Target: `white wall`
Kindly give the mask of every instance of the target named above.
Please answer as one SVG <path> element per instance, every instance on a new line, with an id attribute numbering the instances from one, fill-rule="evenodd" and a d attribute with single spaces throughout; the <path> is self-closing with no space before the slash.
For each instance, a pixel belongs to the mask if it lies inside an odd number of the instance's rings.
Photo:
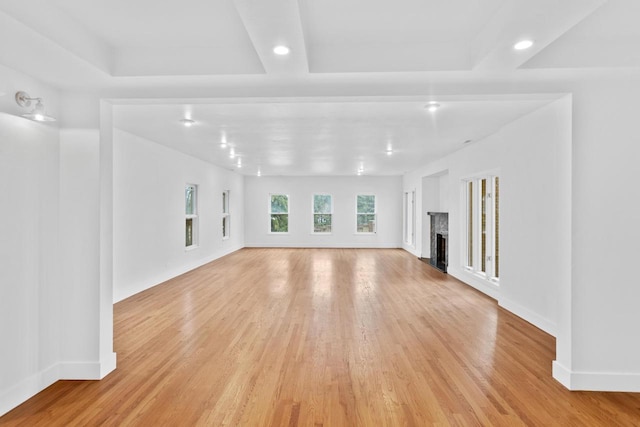
<path id="1" fill-rule="evenodd" d="M 100 379 L 115 367 L 115 355 L 112 351 L 112 340 L 102 346 L 107 357 L 100 355 L 100 338 L 105 335 L 99 317 L 108 315 L 112 305 L 102 305 L 99 275 L 100 255 L 98 230 L 100 226 L 99 203 L 101 195 L 98 183 L 98 156 L 99 140 L 97 130 L 79 129 L 59 129 L 59 123 L 38 123 L 20 117 L 26 110 L 17 106 L 14 100 L 15 91 L 23 90 L 36 97 L 42 97 L 49 114 L 59 118 L 61 96 L 57 91 L 16 71 L 0 66 L 0 77 L 5 95 L 0 97 L 0 225 L 2 244 L 0 248 L 0 338 L 3 347 L 0 356 L 0 415 L 6 412 L 59 379 Z"/>
<path id="2" fill-rule="evenodd" d="M 558 346 L 558 365 L 554 366 L 554 375 L 570 388 L 640 391 L 640 342 L 638 331 L 640 323 L 640 290 L 637 265 L 640 258 L 640 194 L 637 181 L 640 146 L 637 103 L 640 98 L 640 79 L 636 72 L 632 77 L 590 81 L 574 88 L 574 122 L 572 210 L 572 287 L 561 297 L 567 306 L 562 327 L 566 345 Z"/>
<path id="3" fill-rule="evenodd" d="M 402 207 L 403 201 L 402 178 L 392 176 L 316 177 L 245 177 L 245 230 L 246 246 L 283 247 L 402 247 Z M 356 194 L 375 194 L 377 207 L 377 233 L 373 235 L 359 235 L 355 234 Z M 320 193 L 327 193 L 333 196 L 334 211 L 333 216 L 333 229 L 330 235 L 312 235 L 312 196 Z M 290 199 L 289 234 L 270 234 L 269 193 L 280 194 L 288 194 Z"/>
<path id="4" fill-rule="evenodd" d="M 100 227 L 99 206 L 100 202 L 99 167 L 99 130 L 79 129 L 61 129 L 60 134 L 60 233 L 61 237 L 60 256 L 64 268 L 59 292 L 66 297 L 61 300 L 60 318 L 65 326 L 65 332 L 60 338 L 60 359 L 65 362 L 65 372 L 62 376 L 69 379 L 78 378 L 99 377 L 100 367 L 95 365 L 100 358 L 98 346 L 91 344 L 97 342 L 101 333 L 98 307 L 100 303 L 99 279 L 100 247 L 99 231 Z"/>
<path id="5" fill-rule="evenodd" d="M 430 241 L 431 237 L 430 230 L 430 217 L 427 212 L 448 212 L 449 183 L 448 179 L 447 170 L 432 173 L 428 176 L 423 176 L 421 180 L 422 184 L 421 199 L 417 206 L 420 209 L 421 225 L 416 227 L 420 234 L 417 234 L 420 245 L 415 247 L 406 247 L 407 250 L 414 254 L 423 258 L 430 258 Z"/>
<path id="6" fill-rule="evenodd" d="M 0 415 L 57 380 L 58 376 L 56 365 L 59 359 L 60 320 L 58 316 L 60 301 L 60 269 L 58 225 L 59 156 L 58 127 L 41 124 L 11 115 L 0 113 L 0 234 L 2 242 L 0 246 L 0 339 L 1 343 L 0 360 Z"/>
<path id="7" fill-rule="evenodd" d="M 114 301 L 118 301 L 220 257 L 244 246 L 243 180 L 242 176 L 120 130 L 114 130 Z M 187 183 L 198 185 L 199 241 L 197 249 L 185 250 L 184 215 L 185 211 L 184 190 Z M 222 240 L 222 194 L 223 190 L 230 190 L 231 235 L 229 239 Z"/>
<path id="8" fill-rule="evenodd" d="M 450 244 L 448 272 L 452 275 L 497 299 L 500 304 L 551 334 L 555 334 L 558 316 L 557 300 L 561 286 L 566 282 L 571 263 L 569 249 L 570 193 L 571 104 L 568 97 L 542 108 L 504 127 L 494 135 L 470 145 L 450 155 L 405 176 L 404 187 L 408 188 L 425 183 L 434 189 L 423 189 L 423 194 L 431 195 L 438 188 L 437 196 L 446 195 L 448 199 L 440 201 L 440 208 L 448 207 Z M 501 195 L 500 211 L 501 219 L 500 245 L 501 249 L 501 275 L 499 287 L 479 279 L 462 268 L 463 252 L 461 241 L 464 235 L 462 218 L 464 213 L 461 185 L 462 179 L 490 171 L 500 175 Z M 423 178 L 440 172 L 446 168 L 449 173 L 438 178 Z M 429 223 L 422 223 L 422 231 L 428 234 Z M 427 248 L 420 248 L 424 254 Z"/>

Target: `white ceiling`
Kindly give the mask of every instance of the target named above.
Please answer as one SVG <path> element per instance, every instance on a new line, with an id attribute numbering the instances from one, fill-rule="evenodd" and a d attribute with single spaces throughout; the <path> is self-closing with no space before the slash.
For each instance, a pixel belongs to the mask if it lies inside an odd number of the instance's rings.
<path id="1" fill-rule="evenodd" d="M 119 128 L 226 168 L 249 174 L 282 175 L 355 175 L 360 167 L 366 174 L 381 175 L 398 175 L 416 168 L 430 160 L 463 148 L 465 141 L 489 135 L 504 125 L 549 102 L 554 96 L 530 98 L 503 97 L 499 99 L 467 100 L 439 99 L 440 107 L 434 114 L 425 110 L 426 101 L 414 99 L 390 99 L 335 101 L 283 100 L 246 103 L 224 103 L 185 105 L 116 105 L 114 112 L 114 125 Z M 190 117 L 197 122 L 187 129 L 178 121 L 182 117 Z M 237 167 L 238 158 L 242 159 L 242 168 Z M 229 158 L 232 147 L 235 154 L 235 158 Z M 393 154 L 387 155 L 388 148 L 393 149 Z M 162 125 L 151 126 L 151 121 Z"/>
<path id="2" fill-rule="evenodd" d="M 218 146 L 223 133 L 243 159 L 242 173 L 256 173 L 259 166 L 263 175 L 353 175 L 362 164 L 367 174 L 399 174 L 460 148 L 467 139 L 475 141 L 558 97 L 552 88 L 540 90 L 549 76 L 567 69 L 574 76 L 589 69 L 640 68 L 640 52 L 634 44 L 640 40 L 640 3 L 636 0 L 389 0 L 185 0 L 178 2 L 167 0 L 0 0 L 0 64 L 22 71 L 66 91 L 113 100 L 117 127 L 224 167 L 235 168 L 227 149 Z M 512 43 L 525 37 L 534 39 L 534 47 L 526 51 L 514 52 Z M 291 46 L 291 55 L 279 58 L 271 50 L 276 43 Z M 423 110 L 428 100 L 437 100 L 443 107 L 433 115 Z M 178 120 L 188 114 L 198 123 L 190 129 L 181 127 Z M 395 151 L 391 157 L 384 152 L 390 143 Z M 531 84 L 513 85 L 524 78 Z"/>

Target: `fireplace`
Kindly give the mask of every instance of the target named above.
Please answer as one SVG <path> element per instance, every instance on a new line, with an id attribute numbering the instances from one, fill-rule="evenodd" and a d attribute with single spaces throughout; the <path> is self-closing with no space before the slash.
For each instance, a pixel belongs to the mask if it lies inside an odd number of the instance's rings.
<path id="1" fill-rule="evenodd" d="M 431 251 L 430 255 L 429 264 L 441 271 L 447 273 L 448 257 L 448 213 L 444 212 L 427 212 L 431 220 L 431 225 L 430 229 L 431 233 L 430 246 Z"/>

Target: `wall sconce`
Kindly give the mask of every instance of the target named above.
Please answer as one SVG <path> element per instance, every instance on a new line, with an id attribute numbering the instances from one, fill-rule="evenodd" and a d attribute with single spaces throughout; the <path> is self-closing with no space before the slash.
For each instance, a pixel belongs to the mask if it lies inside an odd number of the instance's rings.
<path id="1" fill-rule="evenodd" d="M 24 114 L 21 116 L 36 121 L 45 122 L 55 122 L 56 119 L 46 114 L 44 106 L 42 102 L 42 98 L 31 98 L 26 92 L 20 91 L 15 94 L 15 98 L 16 102 L 20 107 L 27 108 L 31 106 L 31 101 L 37 101 L 32 111 L 26 114 Z"/>

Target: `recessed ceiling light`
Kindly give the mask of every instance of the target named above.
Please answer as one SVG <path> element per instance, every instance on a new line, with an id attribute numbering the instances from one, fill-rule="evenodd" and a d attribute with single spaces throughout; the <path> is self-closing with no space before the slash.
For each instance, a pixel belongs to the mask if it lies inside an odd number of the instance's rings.
<path id="1" fill-rule="evenodd" d="M 230 150 L 229 157 L 232 159 L 236 158 L 235 157 L 235 152 L 233 146 Z"/>
<path id="2" fill-rule="evenodd" d="M 241 158 L 238 158 L 237 165 L 238 168 L 242 168 L 242 163 Z"/>
<path id="3" fill-rule="evenodd" d="M 387 156 L 391 156 L 393 154 L 393 150 L 392 149 L 388 149 L 386 152 Z"/>
<path id="4" fill-rule="evenodd" d="M 440 106 L 441 105 L 435 102 L 430 102 L 424 107 L 430 112 L 434 112 L 439 109 Z"/>
<path id="5" fill-rule="evenodd" d="M 288 55 L 290 52 L 290 48 L 286 46 L 282 45 L 279 45 L 274 47 L 273 52 L 278 55 Z"/>
<path id="6" fill-rule="evenodd" d="M 262 170 L 258 169 L 257 174 L 258 177 L 262 176 L 261 175 L 261 171 Z"/>
<path id="7" fill-rule="evenodd" d="M 526 39 L 520 41 L 515 44 L 514 44 L 513 48 L 516 50 L 524 50 L 529 48 L 533 46 L 533 41 L 531 40 Z"/>
<path id="8" fill-rule="evenodd" d="M 191 127 L 194 123 L 195 125 L 195 121 L 191 119 L 185 118 L 184 118 L 179 121 L 186 127 Z"/>

